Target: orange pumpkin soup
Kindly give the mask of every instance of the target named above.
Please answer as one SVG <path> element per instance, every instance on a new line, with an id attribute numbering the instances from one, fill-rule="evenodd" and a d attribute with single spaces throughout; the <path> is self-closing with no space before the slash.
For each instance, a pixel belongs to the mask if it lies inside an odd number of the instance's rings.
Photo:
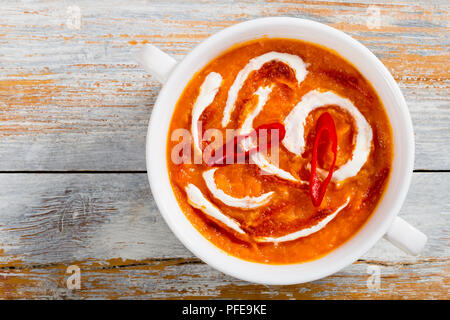
<path id="1" fill-rule="evenodd" d="M 191 79 L 178 101 L 170 124 L 167 153 L 169 177 L 176 197 L 187 218 L 202 235 L 216 246 L 229 254 L 248 261 L 273 264 L 297 263 L 319 258 L 341 245 L 355 234 L 368 219 L 380 200 L 387 185 L 393 156 L 392 134 L 388 118 L 377 94 L 371 85 L 354 66 L 331 50 L 313 44 L 291 39 L 272 39 L 264 38 L 235 46 L 210 62 Z M 239 162 L 209 162 L 207 154 L 213 155 L 230 141 L 234 152 L 238 146 L 243 153 Z M 283 129 L 266 148 L 260 147 L 260 137 L 254 135 L 256 127 L 274 123 Z M 181 131 L 189 133 L 189 138 L 182 137 Z M 329 174 L 329 183 L 324 183 Z"/>

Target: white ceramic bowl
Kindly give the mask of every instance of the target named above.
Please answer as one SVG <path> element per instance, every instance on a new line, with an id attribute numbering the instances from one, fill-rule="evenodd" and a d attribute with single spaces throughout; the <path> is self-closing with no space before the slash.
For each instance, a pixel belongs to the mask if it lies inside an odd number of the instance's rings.
<path id="1" fill-rule="evenodd" d="M 311 281 L 333 274 L 356 260 L 372 247 L 383 236 L 406 251 L 416 255 L 426 243 L 426 236 L 397 216 L 406 196 L 412 175 L 414 159 L 414 138 L 410 115 L 401 91 L 386 67 L 363 45 L 344 33 L 326 25 L 308 20 L 282 17 L 259 19 L 237 24 L 221 31 L 205 40 L 193 50 L 178 65 L 173 59 L 152 46 L 146 46 L 137 58 L 144 67 L 164 83 L 154 107 L 148 130 L 146 151 L 148 175 L 153 195 L 162 215 L 172 231 L 191 252 L 211 266 L 234 277 L 256 283 L 271 284 L 293 284 Z M 209 242 L 193 227 L 180 208 L 170 185 L 167 167 L 166 150 L 169 126 L 175 106 L 180 95 L 192 76 L 214 58 L 236 44 L 261 37 L 292 38 L 319 44 L 334 50 L 353 64 L 374 86 L 384 105 L 393 129 L 394 154 L 393 165 L 388 188 L 377 209 L 361 230 L 348 241 L 322 258 L 309 262 L 285 265 L 273 265 L 248 262 L 229 255 Z"/>

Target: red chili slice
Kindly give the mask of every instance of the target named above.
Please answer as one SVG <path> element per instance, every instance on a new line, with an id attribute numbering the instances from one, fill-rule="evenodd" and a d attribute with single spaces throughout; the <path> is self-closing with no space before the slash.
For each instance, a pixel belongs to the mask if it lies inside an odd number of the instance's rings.
<path id="1" fill-rule="evenodd" d="M 244 135 L 237 136 L 222 146 L 212 152 L 211 156 L 207 159 L 204 160 L 208 166 L 221 165 L 236 163 L 238 159 L 244 159 L 246 162 L 251 154 L 264 150 L 272 147 L 272 137 L 271 130 L 278 130 L 278 141 L 275 141 L 276 145 L 283 140 L 286 133 L 285 127 L 279 123 L 271 123 L 269 124 L 265 124 L 258 127 L 251 133 Z M 244 139 L 256 133 L 257 146 L 247 151 L 242 150 L 240 142 Z M 260 145 L 260 137 L 263 130 L 267 130 L 267 143 Z M 216 159 L 215 155 L 220 152 L 221 156 Z"/>
<path id="2" fill-rule="evenodd" d="M 316 135 L 314 143 L 311 165 L 311 172 L 309 184 L 310 186 L 310 193 L 313 205 L 317 207 L 320 205 L 323 199 L 328 185 L 331 180 L 334 171 L 337 154 L 337 134 L 334 121 L 331 115 L 327 111 L 318 118 L 316 125 Z M 322 137 L 328 137 L 329 141 L 331 141 L 331 150 L 333 154 L 333 159 L 327 176 L 325 180 L 321 182 L 317 175 L 317 163 L 319 143 Z"/>

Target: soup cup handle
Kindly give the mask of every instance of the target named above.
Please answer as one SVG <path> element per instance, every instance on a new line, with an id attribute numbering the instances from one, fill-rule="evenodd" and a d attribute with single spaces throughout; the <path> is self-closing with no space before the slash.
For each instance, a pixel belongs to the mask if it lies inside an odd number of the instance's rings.
<path id="1" fill-rule="evenodd" d="M 135 58 L 144 69 L 157 79 L 160 83 L 165 83 L 169 77 L 177 62 L 176 60 L 155 46 L 150 44 L 145 44 L 143 48 L 139 51 Z"/>
<path id="2" fill-rule="evenodd" d="M 427 236 L 419 230 L 414 227 L 400 217 L 396 217 L 393 223 L 384 236 L 386 239 L 403 251 L 412 255 L 417 255 L 421 252 L 425 245 L 427 241 Z"/>

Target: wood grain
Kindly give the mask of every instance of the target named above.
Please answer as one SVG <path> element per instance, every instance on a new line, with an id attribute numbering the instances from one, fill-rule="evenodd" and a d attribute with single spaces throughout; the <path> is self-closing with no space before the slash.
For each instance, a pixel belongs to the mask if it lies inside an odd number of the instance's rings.
<path id="1" fill-rule="evenodd" d="M 304 1 L 279 0 L 267 1 L 85 1 L 63 2 L 54 0 L 18 3 L 0 0 L 0 189 L 0 299 L 25 298 L 171 298 L 362 299 L 449 299 L 449 257 L 450 171 L 450 124 L 449 2 L 437 1 Z M 288 16 L 311 19 L 336 27 L 357 39 L 374 52 L 390 70 L 402 89 L 411 112 L 416 136 L 416 169 L 439 172 L 414 173 L 412 188 L 400 215 L 430 236 L 427 246 L 421 257 L 409 257 L 383 239 L 357 262 L 334 275 L 308 284 L 293 286 L 262 286 L 239 281 L 214 270 L 197 259 L 179 242 L 165 224 L 151 196 L 145 172 L 145 139 L 148 120 L 160 86 L 136 64 L 132 57 L 144 43 L 151 42 L 180 60 L 195 46 L 210 35 L 237 22 L 268 16 Z M 68 290 L 66 268 L 74 263 L 81 268 L 82 286 L 80 290 Z M 380 289 L 367 289 L 368 270 L 372 266 L 381 267 Z M 379 25 L 373 23 L 373 12 L 380 10 Z M 81 15 L 79 28 L 76 19 L 77 9 Z M 67 171 L 81 171 L 86 173 L 62 173 Z"/>
<path id="2" fill-rule="evenodd" d="M 66 271 L 67 265 L 44 265 L 29 269 L 5 270 L 0 276 L 0 294 L 7 299 L 30 297 L 49 299 L 176 299 L 182 298 L 193 299 L 205 298 L 242 299 L 448 299 L 449 282 L 448 277 L 449 263 L 448 259 L 430 259 L 418 260 L 412 264 L 404 263 L 387 264 L 369 260 L 360 260 L 339 273 L 321 280 L 301 285 L 283 286 L 265 286 L 239 281 L 219 273 L 196 259 L 168 259 L 170 260 L 118 261 L 102 262 L 88 261 L 76 262 L 81 269 L 81 290 L 69 290 L 66 286 L 68 275 Z M 367 282 L 369 276 L 367 268 L 375 265 L 381 268 L 381 280 L 379 289 L 368 289 Z"/>
<path id="3" fill-rule="evenodd" d="M 187 251 L 166 226 L 152 199 L 145 174 L 3 174 L 0 183 L 0 201 L 2 205 L 0 217 L 0 243 L 3 250 L 0 256 L 0 298 L 34 297 L 45 298 L 209 298 L 376 298 L 449 298 L 449 223 L 450 205 L 448 201 L 450 186 L 450 173 L 415 173 L 409 195 L 400 215 L 430 236 L 427 246 L 420 257 L 408 256 L 383 239 L 355 264 L 328 278 L 305 285 L 269 287 L 251 284 L 228 277 L 204 264 Z M 82 289 L 73 291 L 66 288 L 66 268 L 74 263 L 82 269 Z M 368 290 L 366 283 L 368 278 L 367 269 L 369 265 L 381 266 L 382 283 L 379 290 Z"/>
<path id="4" fill-rule="evenodd" d="M 159 46 L 180 60 L 197 44 L 210 35 L 232 24 L 254 18 L 279 15 L 313 19 L 343 30 L 370 48 L 389 68 L 400 85 L 412 114 L 416 135 L 416 169 L 439 170 L 450 169 L 450 154 L 449 59 L 448 43 L 449 5 L 443 0 L 439 5 L 423 1 L 377 3 L 375 7 L 380 10 L 380 25 L 378 29 L 368 24 L 370 2 L 347 3 L 323 1 L 304 2 L 288 1 L 209 1 L 145 2 L 139 1 L 77 2 L 81 17 L 80 29 L 71 29 L 69 4 L 57 1 L 50 1 L 19 4 L 2 1 L 0 7 L 1 21 L 0 30 L 0 170 L 8 171 L 47 170 L 82 170 L 112 171 L 145 170 L 145 157 L 144 148 L 147 123 L 160 86 L 137 66 L 132 57 L 143 43 L 150 42 Z"/>

